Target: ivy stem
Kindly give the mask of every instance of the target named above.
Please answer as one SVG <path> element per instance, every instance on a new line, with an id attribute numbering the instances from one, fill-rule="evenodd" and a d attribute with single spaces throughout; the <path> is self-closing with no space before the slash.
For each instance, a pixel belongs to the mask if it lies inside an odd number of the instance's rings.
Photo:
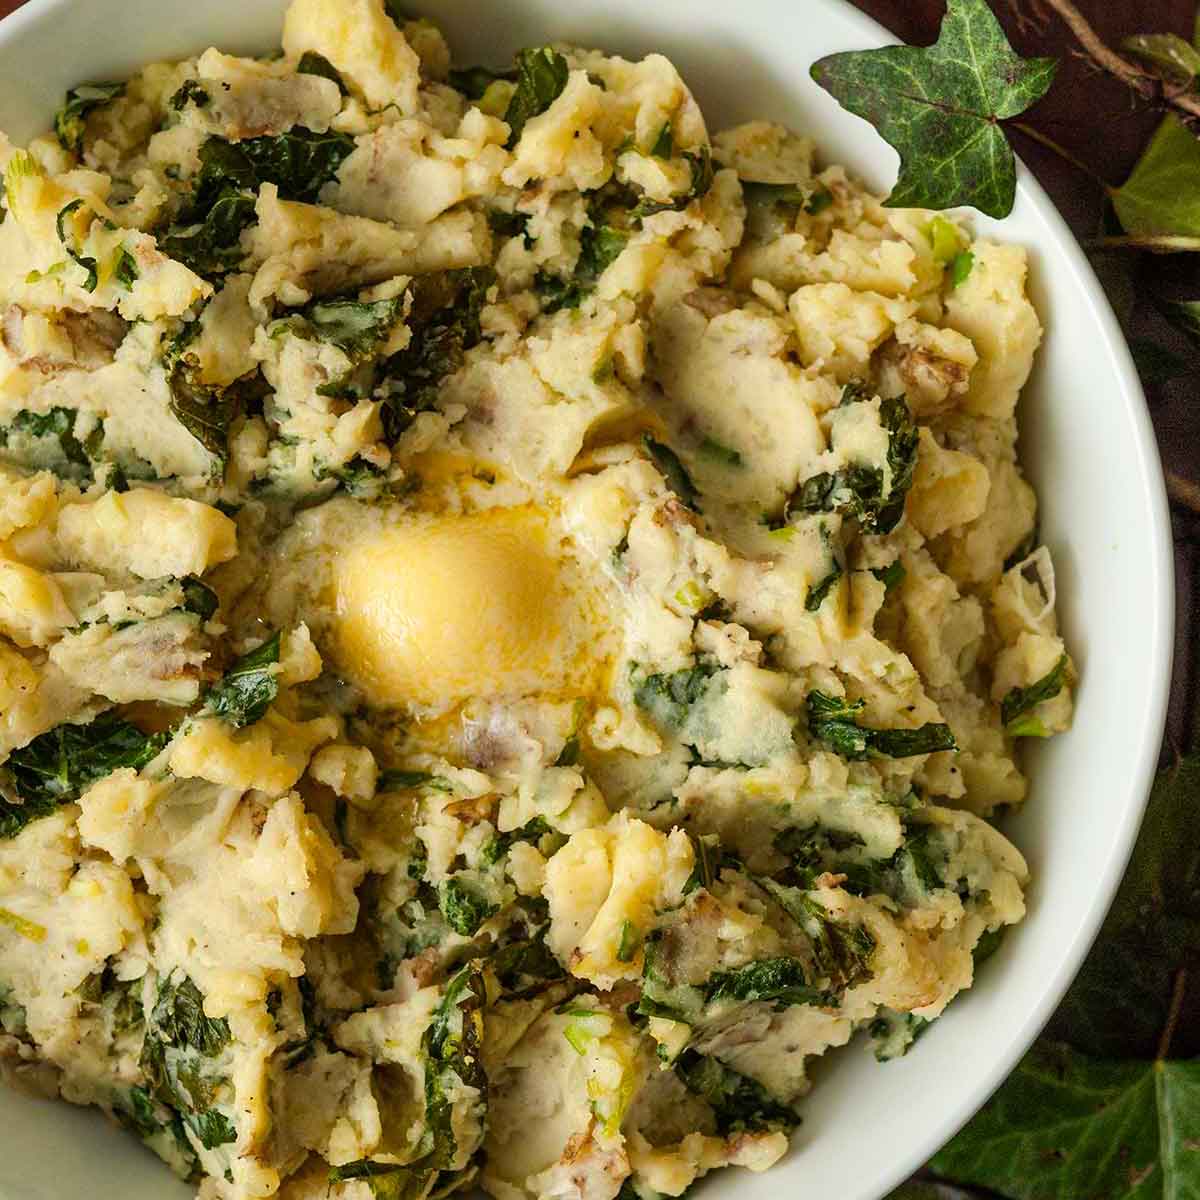
<path id="1" fill-rule="evenodd" d="M 1145 100 L 1160 109 L 1174 114 L 1193 126 L 1200 124 L 1200 96 L 1171 88 L 1160 76 L 1147 72 L 1106 45 L 1072 0 L 1044 0 L 1044 4 L 1058 14 L 1067 25 L 1087 54 L 1096 65 L 1119 80 Z"/>
<path id="2" fill-rule="evenodd" d="M 1160 254 L 1171 254 L 1183 252 L 1200 252 L 1200 237 L 1160 235 L 1125 235 L 1123 236 L 1108 236 L 1090 240 L 1085 244 L 1090 248 L 1101 249 L 1147 251 Z"/>
<path id="3" fill-rule="evenodd" d="M 1030 124 L 1023 122 L 1012 122 L 1011 127 L 1049 150 L 1098 184 L 1108 194 L 1114 190 L 1109 183 L 1091 167 L 1059 143 Z"/>
<path id="4" fill-rule="evenodd" d="M 1161 1035 L 1156 1054 L 1156 1061 L 1163 1061 L 1167 1059 L 1174 1034 L 1180 1015 L 1186 990 L 1187 976 L 1187 969 L 1181 966 L 1176 974 L 1168 1015 Z"/>
<path id="5" fill-rule="evenodd" d="M 1170 470 L 1165 470 L 1165 478 L 1168 495 L 1171 502 L 1200 516 L 1200 485 L 1193 481 Z"/>

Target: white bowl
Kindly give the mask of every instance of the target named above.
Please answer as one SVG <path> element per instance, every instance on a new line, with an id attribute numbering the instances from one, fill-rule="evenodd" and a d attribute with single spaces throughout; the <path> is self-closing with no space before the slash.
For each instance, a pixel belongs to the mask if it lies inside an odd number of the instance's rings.
<path id="1" fill-rule="evenodd" d="M 1033 750 L 1030 801 L 1005 829 L 1025 853 L 1033 871 L 1028 917 L 981 972 L 979 986 L 958 999 L 906 1059 L 879 1066 L 862 1045 L 831 1054 L 822 1068 L 790 1157 L 764 1176 L 733 1170 L 709 1178 L 704 1195 L 759 1200 L 787 1194 L 877 1200 L 928 1157 L 970 1117 L 1016 1063 L 1053 1011 L 1089 948 L 1125 868 L 1158 756 L 1169 677 L 1173 599 L 1169 522 L 1159 461 L 1142 391 L 1117 323 L 1085 257 L 1039 185 L 1022 169 L 1017 208 L 1004 223 L 979 219 L 978 230 L 1032 248 L 1034 295 L 1049 335 L 1022 405 L 1022 458 L 1041 500 L 1041 530 L 1058 566 L 1060 617 L 1082 679 L 1073 731 Z M 676 62 L 713 127 L 768 115 L 816 136 L 826 159 L 846 163 L 881 190 L 894 180 L 895 157 L 868 126 L 844 112 L 809 80 L 808 66 L 822 54 L 890 42 L 885 31 L 840 0 L 569 0 L 417 0 L 416 9 L 440 20 L 460 62 L 502 63 L 520 46 L 561 38 L 633 56 L 660 50 Z M 46 129 L 65 89 L 81 81 L 120 78 L 146 62 L 192 54 L 210 45 L 253 53 L 277 46 L 284 0 L 34 0 L 0 25 L 0 128 L 19 141 Z M 0 1199 L 53 1200 L 80 1194 L 95 1200 L 159 1200 L 188 1194 L 150 1154 L 94 1113 L 0 1093 Z"/>

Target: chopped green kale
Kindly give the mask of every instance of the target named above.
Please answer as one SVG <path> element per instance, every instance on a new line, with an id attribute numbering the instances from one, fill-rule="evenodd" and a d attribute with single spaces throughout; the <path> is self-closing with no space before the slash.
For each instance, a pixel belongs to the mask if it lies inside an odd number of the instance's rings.
<path id="1" fill-rule="evenodd" d="M 697 511 L 699 494 L 689 474 L 677 454 L 667 445 L 654 439 L 649 435 L 645 435 L 644 444 L 669 487 L 684 505 Z"/>
<path id="2" fill-rule="evenodd" d="M 628 234 L 612 226 L 596 222 L 594 218 L 582 230 L 580 236 L 580 252 L 573 275 L 569 279 L 541 272 L 536 277 L 534 286 L 541 298 L 544 312 L 551 313 L 564 309 L 577 308 L 594 289 L 599 278 L 624 250 L 628 240 Z"/>
<path id="3" fill-rule="evenodd" d="M 434 1168 L 417 1165 L 405 1166 L 368 1160 L 360 1160 L 330 1168 L 328 1179 L 330 1184 L 361 1180 L 366 1184 L 373 1200 L 419 1200 L 426 1195 L 430 1181 L 436 1173 Z"/>
<path id="4" fill-rule="evenodd" d="M 237 729 L 260 720 L 278 694 L 278 672 L 272 669 L 278 664 L 280 655 L 280 633 L 276 632 L 258 647 L 236 660 L 222 678 L 208 691 L 205 702 L 207 712 L 224 719 Z"/>
<path id="5" fill-rule="evenodd" d="M 52 814 L 59 805 L 73 801 L 93 783 L 121 768 L 140 769 L 160 752 L 167 742 L 167 734 L 146 735 L 129 723 L 107 713 L 84 725 L 62 724 L 32 740 L 27 746 L 14 751 L 0 770 L 0 786 L 6 776 L 12 787 L 0 787 L 0 838 L 13 838 L 32 820 Z"/>
<path id="6" fill-rule="evenodd" d="M 816 215 L 833 205 L 833 194 L 822 185 L 807 186 L 798 184 L 784 184 L 753 181 L 742 181 L 743 193 L 748 204 L 759 204 L 801 210 L 810 215 Z"/>
<path id="7" fill-rule="evenodd" d="M 900 523 L 916 466 L 919 437 L 904 397 L 881 401 L 880 420 L 889 433 L 886 468 L 851 464 L 834 473 L 821 472 L 804 481 L 788 500 L 787 515 L 802 513 L 838 512 L 858 519 L 867 533 L 888 534 Z"/>
<path id="8" fill-rule="evenodd" d="M 1028 736 L 1048 737 L 1044 724 L 1033 714 L 1037 706 L 1058 696 L 1065 685 L 1069 659 L 1064 652 L 1050 672 L 1026 688 L 1013 688 L 1004 696 L 1001 706 L 1001 715 L 1006 729 L 1013 737 Z"/>
<path id="9" fill-rule="evenodd" d="M 168 106 L 172 111 L 180 112 L 190 104 L 198 108 L 206 108 L 211 102 L 211 95 L 205 87 L 198 79 L 187 79 L 169 99 Z"/>
<path id="10" fill-rule="evenodd" d="M 835 1000 L 827 991 L 812 984 L 802 962 L 792 957 L 777 957 L 754 961 L 743 967 L 728 971 L 714 973 L 705 984 L 705 1004 L 766 1001 L 782 1005 L 829 1004 Z"/>
<path id="11" fill-rule="evenodd" d="M 874 1054 L 877 1061 L 887 1062 L 904 1056 L 929 1027 L 932 1022 L 911 1012 L 900 1012 L 883 1007 L 870 1023 L 868 1031 L 874 1045 Z"/>
<path id="12" fill-rule="evenodd" d="M 667 674 L 651 674 L 638 679 L 636 664 L 631 671 L 634 682 L 634 698 L 637 705 L 646 711 L 662 726 L 678 730 L 683 726 L 692 707 L 703 698 L 719 670 L 716 666 L 702 665 Z"/>
<path id="13" fill-rule="evenodd" d="M 206 622 L 216 613 L 220 600 L 215 592 L 195 576 L 187 576 L 180 581 L 184 597 L 183 607 L 186 611 L 198 616 Z"/>
<path id="14" fill-rule="evenodd" d="M 321 340 L 332 343 L 352 358 L 361 359 L 377 351 L 403 316 L 403 296 L 372 302 L 364 302 L 343 298 L 316 301 L 301 310 L 301 314 Z"/>
<path id="15" fill-rule="evenodd" d="M 702 1055 L 693 1050 L 686 1050 L 675 1066 L 676 1073 L 688 1089 L 705 1100 L 713 1110 L 718 1131 L 723 1135 L 744 1131 L 790 1130 L 800 1120 L 793 1109 L 776 1101 L 760 1084 L 726 1066 L 714 1058 Z"/>
<path id="16" fill-rule="evenodd" d="M 472 937 L 485 921 L 499 911 L 499 907 L 482 895 L 477 886 L 459 876 L 452 876 L 440 885 L 438 895 L 439 909 L 449 926 L 463 936 Z"/>
<path id="17" fill-rule="evenodd" d="M 500 80 L 516 82 L 518 78 L 518 70 L 513 68 L 498 71 L 482 66 L 476 66 L 465 68 L 451 68 L 447 79 L 451 87 L 465 95 L 470 100 L 479 101 L 493 83 Z"/>
<path id="18" fill-rule="evenodd" d="M 65 205 L 58 213 L 56 219 L 56 233 L 69 258 L 86 271 L 86 277 L 83 287 L 86 292 L 94 292 L 98 285 L 98 265 L 95 258 L 81 255 L 75 246 L 73 238 L 69 237 L 66 227 L 66 219 L 74 213 L 86 207 L 86 201 L 80 197 Z"/>
<path id="19" fill-rule="evenodd" d="M 441 384 L 463 366 L 466 352 L 478 344 L 482 336 L 480 316 L 495 275 L 490 268 L 479 267 L 445 271 L 417 277 L 410 286 L 411 304 L 407 322 L 413 335 L 408 346 L 381 363 L 382 383 L 374 390 L 383 405 L 382 415 L 385 439 L 392 445 L 420 413 L 435 408 Z"/>
<path id="20" fill-rule="evenodd" d="M 809 591 L 805 604 L 806 612 L 818 612 L 825 600 L 843 576 L 844 572 L 840 565 L 835 564 L 831 571 Z"/>
<path id="21" fill-rule="evenodd" d="M 829 696 L 819 691 L 808 693 L 806 704 L 810 735 L 816 740 L 823 742 L 844 758 L 858 760 L 874 755 L 897 758 L 910 757 L 958 749 L 957 744 L 948 724 L 928 723 L 914 729 L 876 729 L 858 725 L 856 717 L 866 706 L 863 700 L 853 702 Z"/>
<path id="22" fill-rule="evenodd" d="M 86 128 L 86 119 L 90 113 L 110 103 L 124 93 L 126 84 L 102 82 L 81 84 L 67 91 L 64 102 L 55 114 L 54 127 L 56 135 L 63 148 L 72 153 L 77 153 L 81 150 Z"/>
<path id="23" fill-rule="evenodd" d="M 685 192 L 669 201 L 657 201 L 641 198 L 630 211 L 631 218 L 639 219 L 669 211 L 684 211 L 693 201 L 703 198 L 711 188 L 715 175 L 711 149 L 703 145 L 697 153 L 684 152 L 682 156 L 689 164 L 691 171 L 690 185 Z"/>
<path id="24" fill-rule="evenodd" d="M 334 178 L 342 162 L 354 148 L 354 138 L 333 131 L 321 134 L 297 127 L 283 134 L 248 139 L 234 144 L 216 136 L 208 138 L 200 149 L 200 166 L 190 198 L 158 244 L 163 251 L 207 278 L 237 267 L 243 256 L 239 236 L 255 219 L 255 195 L 263 183 L 275 183 L 283 199 L 314 202 L 322 186 Z"/>
<path id="25" fill-rule="evenodd" d="M 92 464 L 86 448 L 73 434 L 77 412 L 63 407 L 55 407 L 43 412 L 24 410 L 17 412 L 7 429 L 0 429 L 0 448 L 8 448 L 24 463 L 53 470 L 57 475 L 79 483 L 91 477 Z"/>
<path id="26" fill-rule="evenodd" d="M 483 1027 L 483 1008 L 487 998 L 482 969 L 478 963 L 470 963 L 450 979 L 422 1043 L 426 1058 L 425 1085 L 426 1120 L 433 1144 L 428 1156 L 422 1163 L 445 1170 L 462 1168 L 475 1148 L 459 1146 L 456 1134 L 461 1125 L 453 1119 L 455 1106 L 463 1103 L 464 1090 L 474 1088 L 476 1099 L 467 1103 L 486 1109 L 487 1080 L 482 1061 Z"/>
<path id="27" fill-rule="evenodd" d="M 553 831 L 543 818 L 538 815 L 521 827 L 506 833 L 497 833 L 483 848 L 480 857 L 485 866 L 494 865 L 507 855 L 512 846 L 520 842 L 536 844 L 545 836 Z"/>
<path id="28" fill-rule="evenodd" d="M 228 1077 L 214 1064 L 231 1041 L 231 1033 L 225 1018 L 213 1019 L 204 1014 L 203 997 L 191 979 L 178 970 L 160 982 L 156 1001 L 148 1017 L 139 1064 L 149 1084 L 149 1094 L 156 1102 L 179 1112 L 186 1127 L 206 1150 L 236 1141 L 236 1132 L 231 1121 L 215 1106 L 233 1099 Z"/>
<path id="29" fill-rule="evenodd" d="M 907 573 L 901 561 L 897 560 L 884 568 L 874 568 L 871 573 L 885 586 L 885 595 L 890 595 L 903 581 Z"/>
<path id="30" fill-rule="evenodd" d="M 336 84 L 343 96 L 349 92 L 341 75 L 328 59 L 315 51 L 309 50 L 302 54 L 297 67 L 297 73 L 314 75 L 330 80 Z"/>
<path id="31" fill-rule="evenodd" d="M 569 77 L 569 66 L 566 59 L 550 46 L 521 50 L 516 57 L 516 85 L 504 118 L 510 129 L 509 148 L 515 147 L 528 121 L 546 111 L 565 88 Z"/>

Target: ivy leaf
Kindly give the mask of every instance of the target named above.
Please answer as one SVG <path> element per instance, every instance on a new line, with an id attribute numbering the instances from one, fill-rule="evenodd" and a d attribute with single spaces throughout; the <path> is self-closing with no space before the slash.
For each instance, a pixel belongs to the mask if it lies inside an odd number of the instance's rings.
<path id="1" fill-rule="evenodd" d="M 1160 127 L 1127 182 L 1112 194 L 1112 202 L 1122 226 L 1129 234 L 1147 236 L 1200 236 L 1200 188 L 1196 185 L 1200 174 L 1200 140 L 1174 117 L 1168 117 Z"/>
<path id="2" fill-rule="evenodd" d="M 981 1193 L 940 1181 L 914 1177 L 889 1195 L 885 1200 L 990 1200 Z"/>
<path id="3" fill-rule="evenodd" d="M 1200 1195 L 1200 1062 L 1114 1062 L 1089 1059 L 1065 1046 L 1044 1042 L 1037 1045 L 979 1115 L 932 1160 L 932 1170 L 956 1181 L 986 1187 L 1014 1200 L 1058 1200 L 1065 1197 L 1093 1197 L 1108 1200 L 1191 1200 Z"/>
<path id="4" fill-rule="evenodd" d="M 1168 33 L 1136 35 L 1125 39 L 1122 45 L 1125 50 L 1141 59 L 1163 75 L 1182 86 L 1189 87 L 1200 73 L 1200 51 L 1177 34 Z"/>
<path id="5" fill-rule="evenodd" d="M 1162 311 L 1171 323 L 1184 332 L 1194 341 L 1200 343 L 1200 301 L 1171 301 L 1161 303 Z"/>
<path id="6" fill-rule="evenodd" d="M 1014 154 L 999 121 L 1022 114 L 1048 92 L 1059 64 L 1053 59 L 1022 59 L 1012 48 L 986 0 L 950 0 L 937 44 L 924 48 L 902 46 L 837 54 L 821 59 L 812 66 L 812 77 L 849 111 L 867 120 L 901 154 L 901 176 L 886 203 L 893 207 L 947 208 L 968 205 L 999 219 L 1011 213 L 1015 200 L 1016 176 Z"/>
<path id="7" fill-rule="evenodd" d="M 1150 339 L 1134 338 L 1128 341 L 1138 372 L 1144 383 L 1151 387 L 1157 387 L 1188 374 L 1194 370 L 1194 365 L 1172 351 Z M 1198 323 L 1192 335 L 1200 339 L 1200 311 L 1195 316 Z M 1189 302 L 1179 306 L 1186 308 L 1194 302 Z"/>
<path id="8" fill-rule="evenodd" d="M 1128 872 L 1096 945 L 1051 1024 L 1048 1032 L 1085 1052 L 1111 1057 L 1151 1057 L 1166 1025 L 1178 970 L 1200 958 L 1200 841 L 1195 837 L 1196 800 L 1200 793 L 1200 756 L 1192 755 L 1158 777 Z M 1172 1044 L 1176 1055 L 1200 1055 L 1200 989 L 1194 985 L 1186 989 Z"/>

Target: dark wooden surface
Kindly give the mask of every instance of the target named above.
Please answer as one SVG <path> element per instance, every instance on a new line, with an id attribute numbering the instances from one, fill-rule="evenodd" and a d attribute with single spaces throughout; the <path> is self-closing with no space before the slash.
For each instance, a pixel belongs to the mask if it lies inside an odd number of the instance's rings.
<path id="1" fill-rule="evenodd" d="M 1059 77 L 1049 96 L 1028 116 L 1029 123 L 1086 164 L 1097 177 L 1115 187 L 1125 179 L 1157 123 L 1157 116 L 1134 101 L 1126 87 L 1102 74 L 1081 56 L 1065 27 L 1052 14 L 1039 18 L 1039 0 L 991 0 L 1017 48 L 1022 54 L 1052 54 L 1063 61 Z M 1192 664 L 1192 645 L 1199 631 L 1191 621 L 1192 596 L 1200 587 L 1200 516 L 1178 507 L 1174 513 L 1179 610 L 1175 681 L 1167 747 L 1180 747 L 1186 740 L 1198 675 Z M 1180 478 L 1200 484 L 1200 408 L 1194 376 L 1151 390 L 1150 403 L 1166 467 Z M 1105 194 L 1103 186 L 1018 131 L 1018 148 L 1083 242 L 1094 236 L 1104 218 Z M 1191 37 L 1197 0 L 1077 0 L 1078 7 L 1112 46 L 1132 33 L 1171 31 Z M 1113 254 L 1093 258 L 1114 298 L 1127 293 L 1131 266 L 1141 282 L 1176 290 L 1180 297 L 1200 297 L 1200 273 L 1194 272 L 1190 261 L 1151 259 L 1134 264 Z M 926 45 L 935 39 L 946 0 L 853 0 L 906 42 Z M 1170 337 L 1157 316 L 1139 310 L 1127 323 L 1134 336 Z M 15 9 L 22 0 L 0 0 L 0 17 Z"/>

